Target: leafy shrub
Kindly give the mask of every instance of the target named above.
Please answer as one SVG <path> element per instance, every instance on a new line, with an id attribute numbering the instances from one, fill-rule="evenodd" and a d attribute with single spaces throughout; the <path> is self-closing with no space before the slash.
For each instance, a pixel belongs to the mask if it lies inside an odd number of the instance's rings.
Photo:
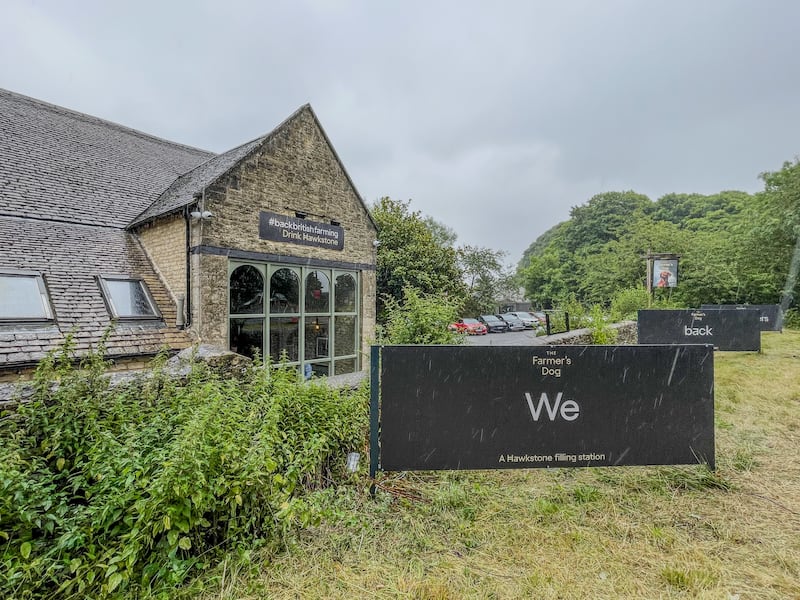
<path id="1" fill-rule="evenodd" d="M 633 287 L 620 290 L 614 296 L 611 303 L 611 319 L 617 322 L 623 320 L 636 319 L 638 310 L 647 308 L 650 303 L 650 298 L 647 289 L 643 287 Z"/>
<path id="2" fill-rule="evenodd" d="M 618 332 L 610 327 L 606 320 L 604 313 L 600 305 L 593 305 L 589 317 L 592 340 L 592 344 L 605 345 L 613 344 L 617 341 Z"/>
<path id="3" fill-rule="evenodd" d="M 587 326 L 586 311 L 585 307 L 578 300 L 574 293 L 570 293 L 558 306 L 558 309 L 565 311 L 569 315 L 570 327 L 572 329 L 577 329 Z"/>
<path id="4" fill-rule="evenodd" d="M 458 302 L 451 299 L 446 294 L 425 294 L 412 287 L 405 287 L 404 292 L 404 301 L 401 303 L 389 296 L 384 298 L 385 323 L 380 331 L 382 343 L 393 344 L 457 344 L 463 342 L 463 336 L 449 330 L 448 326 L 458 318 Z"/>
<path id="5" fill-rule="evenodd" d="M 257 539 L 277 545 L 291 528 L 313 522 L 318 516 L 304 497 L 307 489 L 323 485 L 347 450 L 362 446 L 368 424 L 366 392 L 342 393 L 317 382 L 300 383 L 296 370 L 256 366 L 240 380 L 225 380 L 196 364 L 185 382 L 170 379 L 158 365 L 151 379 L 112 390 L 109 386 L 102 355 L 91 355 L 78 370 L 72 367 L 70 341 L 58 356 L 52 354 L 37 368 L 33 401 L 20 405 L 17 416 L 0 420 L 0 593 L 3 598 L 84 598 L 170 596 L 175 586 L 206 565 L 217 551 Z"/>
<path id="6" fill-rule="evenodd" d="M 784 327 L 791 329 L 800 329 L 800 311 L 796 308 L 790 308 L 785 312 L 784 317 Z"/>

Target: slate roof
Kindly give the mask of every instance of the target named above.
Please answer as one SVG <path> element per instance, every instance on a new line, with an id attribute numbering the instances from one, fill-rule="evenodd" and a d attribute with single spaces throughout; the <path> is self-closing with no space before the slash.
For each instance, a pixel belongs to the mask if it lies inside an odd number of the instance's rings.
<path id="1" fill-rule="evenodd" d="M 126 227 L 131 220 L 155 202 L 178 177 L 212 158 L 213 153 L 160 139 L 116 124 L 0 89 L 0 214 L 119 227 Z"/>
<path id="2" fill-rule="evenodd" d="M 138 216 L 131 221 L 131 227 L 139 225 L 157 217 L 167 214 L 194 202 L 195 196 L 232 168 L 249 154 L 260 146 L 269 136 L 263 136 L 227 152 L 216 156 L 212 158 L 180 177 L 166 190 L 159 197 L 155 202 Z"/>
<path id="3" fill-rule="evenodd" d="M 110 122 L 0 89 L 0 269 L 41 272 L 47 286 L 56 321 L 48 325 L 24 325 L 0 323 L 0 370 L 34 364 L 50 350 L 59 346 L 67 333 L 73 333 L 79 355 L 96 345 L 107 328 L 114 327 L 107 341 L 107 354 L 112 357 L 155 353 L 165 346 L 177 350 L 192 343 L 189 333 L 175 327 L 177 308 L 134 235 L 124 230 L 133 218 L 152 205 L 180 176 L 215 157 L 213 153 L 160 139 Z M 164 319 L 112 322 L 99 288 L 97 275 L 122 274 L 144 279 Z"/>
<path id="4" fill-rule="evenodd" d="M 103 333 L 112 323 L 98 284 L 96 275 L 130 274 L 142 277 L 161 311 L 164 320 L 118 322 L 107 342 L 107 352 L 110 357 L 144 354 L 155 354 L 164 346 L 175 349 L 187 347 L 192 342 L 187 332 L 175 328 L 176 310 L 167 290 L 153 270 L 140 244 L 133 234 L 117 228 L 89 226 L 12 217 L 0 217 L 0 237 L 3 241 L 0 257 L 0 271 L 6 268 L 39 272 L 43 276 L 55 315 L 56 325 L 23 328 L 0 325 L 0 369 L 17 363 L 29 364 L 41 359 L 50 350 L 59 346 L 66 333 L 74 332 L 77 352 L 82 353 L 96 345 Z"/>

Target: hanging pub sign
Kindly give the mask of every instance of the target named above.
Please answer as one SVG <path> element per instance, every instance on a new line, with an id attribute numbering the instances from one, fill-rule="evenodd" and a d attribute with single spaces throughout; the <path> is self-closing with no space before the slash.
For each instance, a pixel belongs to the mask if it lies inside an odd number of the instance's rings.
<path id="1" fill-rule="evenodd" d="M 638 310 L 638 344 L 710 344 L 722 351 L 761 351 L 760 322 L 761 311 L 755 309 L 733 310 L 703 309 L 685 309 L 681 310 Z"/>
<path id="2" fill-rule="evenodd" d="M 652 286 L 655 288 L 672 288 L 676 287 L 678 279 L 678 258 L 661 258 L 653 260 L 653 277 Z"/>
<path id="3" fill-rule="evenodd" d="M 266 240 L 340 250 L 344 249 L 344 231 L 342 226 L 312 221 L 302 218 L 292 217 L 261 210 L 259 220 L 259 238 Z"/>
<path id="4" fill-rule="evenodd" d="M 706 345 L 672 346 L 537 346 L 533 347 L 391 346 L 380 348 L 380 383 L 373 367 L 373 397 L 371 405 L 371 471 L 382 470 L 504 469 L 558 467 L 685 464 L 705 463 L 714 468 L 714 408 L 713 347 Z M 373 347 L 373 366 L 378 362 L 378 347 Z"/>
<path id="5" fill-rule="evenodd" d="M 760 325 L 761 331 L 782 331 L 783 322 L 783 318 L 780 305 L 776 304 L 759 305 L 739 304 L 730 304 L 726 305 L 712 304 L 703 304 L 700 309 L 736 310 L 756 309 L 760 311 Z"/>

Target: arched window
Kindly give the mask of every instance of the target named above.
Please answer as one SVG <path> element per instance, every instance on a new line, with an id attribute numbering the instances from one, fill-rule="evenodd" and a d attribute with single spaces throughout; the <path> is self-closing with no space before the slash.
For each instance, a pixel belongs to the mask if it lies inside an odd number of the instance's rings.
<path id="1" fill-rule="evenodd" d="M 264 280 L 258 269 L 250 265 L 243 265 L 235 269 L 230 275 L 230 314 L 263 314 Z"/>
<path id="2" fill-rule="evenodd" d="M 270 313 L 299 313 L 300 280 L 297 272 L 292 269 L 286 268 L 280 268 L 273 273 L 270 279 Z"/>
<path id="3" fill-rule="evenodd" d="M 319 271 L 311 271 L 306 278 L 305 303 L 305 312 L 310 313 L 325 313 L 329 312 L 330 302 L 330 284 L 329 277 L 326 273 Z"/>
<path id="4" fill-rule="evenodd" d="M 352 274 L 345 273 L 337 276 L 335 282 L 335 312 L 354 312 L 356 309 L 356 283 Z"/>

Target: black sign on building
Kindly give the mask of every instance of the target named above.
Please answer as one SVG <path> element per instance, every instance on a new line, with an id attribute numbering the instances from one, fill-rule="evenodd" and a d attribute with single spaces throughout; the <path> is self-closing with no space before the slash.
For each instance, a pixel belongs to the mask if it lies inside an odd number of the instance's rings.
<path id="1" fill-rule="evenodd" d="M 781 308 L 778 304 L 759 305 L 739 304 L 728 304 L 724 305 L 714 304 L 704 304 L 700 306 L 702 310 L 708 309 L 725 310 L 739 310 L 756 309 L 760 311 L 760 323 L 761 331 L 782 331 L 783 319 Z"/>
<path id="2" fill-rule="evenodd" d="M 261 211 L 259 221 L 259 235 L 260 239 L 310 246 L 323 247 L 341 251 L 344 247 L 344 231 L 341 226 L 307 220 L 303 218 L 291 217 L 267 211 Z"/>
<path id="3" fill-rule="evenodd" d="M 760 351 L 761 345 L 760 330 L 760 311 L 755 309 L 739 310 L 684 309 L 680 310 L 638 310 L 638 344 L 711 344 L 720 351 Z"/>
<path id="4" fill-rule="evenodd" d="M 393 346 L 380 348 L 380 402 L 373 384 L 372 423 L 372 471 L 377 470 L 379 444 L 381 470 L 489 469 L 706 463 L 714 469 L 714 409 L 713 348 L 707 344 L 674 346 L 541 346 L 529 347 Z M 373 347 L 373 378 L 377 377 L 377 347 Z M 380 407 L 380 431 L 378 436 L 378 403 Z"/>

